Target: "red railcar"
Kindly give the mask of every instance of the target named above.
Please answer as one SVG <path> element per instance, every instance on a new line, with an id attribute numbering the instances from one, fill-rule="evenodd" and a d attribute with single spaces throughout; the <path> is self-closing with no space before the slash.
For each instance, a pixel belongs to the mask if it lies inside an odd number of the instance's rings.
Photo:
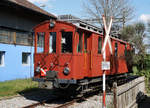
<path id="1" fill-rule="evenodd" d="M 77 84 L 81 81 L 82 81 L 86 79 L 101 79 L 103 73 L 101 68 L 102 56 L 101 49 L 103 44 L 103 40 L 104 38 L 103 34 L 99 32 L 99 29 L 98 29 L 93 26 L 86 26 L 82 24 L 78 25 L 77 25 L 63 21 L 46 21 L 34 27 L 35 36 L 35 40 L 34 45 L 35 43 L 34 62 L 34 80 L 42 81 L 44 82 L 51 81 L 60 85 L 63 84 Z M 106 45 L 106 59 L 110 62 L 111 66 L 110 71 L 107 71 L 106 75 L 112 76 L 117 74 L 117 75 L 121 74 L 126 73 L 128 72 L 127 63 L 125 57 L 127 51 L 131 49 L 130 44 L 124 41 L 111 37 L 111 42 L 113 51 L 113 55 L 110 54 L 108 45 Z M 41 75 L 42 71 L 46 72 L 45 75 Z"/>

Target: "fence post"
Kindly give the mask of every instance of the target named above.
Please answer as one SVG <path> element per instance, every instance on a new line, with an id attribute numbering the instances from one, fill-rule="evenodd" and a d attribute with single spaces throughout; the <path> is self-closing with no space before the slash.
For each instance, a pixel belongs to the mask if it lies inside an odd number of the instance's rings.
<path id="1" fill-rule="evenodd" d="M 117 83 L 115 81 L 113 84 L 113 96 L 114 100 L 113 98 L 114 104 L 114 108 L 117 108 Z"/>

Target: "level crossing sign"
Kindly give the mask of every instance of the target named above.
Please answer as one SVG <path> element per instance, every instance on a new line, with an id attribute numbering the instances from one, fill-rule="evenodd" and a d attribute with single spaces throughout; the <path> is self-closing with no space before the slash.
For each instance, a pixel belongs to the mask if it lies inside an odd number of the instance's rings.
<path id="1" fill-rule="evenodd" d="M 103 77 L 103 108 L 106 108 L 106 101 L 105 103 L 106 99 L 106 70 L 110 70 L 110 61 L 106 61 L 106 46 L 108 42 L 109 45 L 110 53 L 112 54 L 113 53 L 110 39 L 110 36 L 109 36 L 112 24 L 112 20 L 113 20 L 111 16 L 110 22 L 108 26 L 107 28 L 107 26 L 105 17 L 103 14 L 102 18 L 103 18 L 104 27 L 106 34 L 102 48 L 103 59 L 102 63 Z"/>
<path id="2" fill-rule="evenodd" d="M 112 54 L 113 53 L 112 50 L 111 41 L 110 40 L 110 36 L 109 36 L 112 24 L 112 16 L 110 22 L 108 27 L 107 28 L 105 16 L 103 16 L 104 30 L 105 28 L 106 35 L 104 41 L 104 43 L 102 49 L 102 53 L 104 53 L 106 48 L 106 46 L 107 42 L 109 45 L 110 53 Z"/>
<path id="3" fill-rule="evenodd" d="M 108 42 L 110 52 L 112 55 L 113 51 L 112 53 L 112 49 L 109 33 L 110 35 L 110 32 L 112 24 L 112 16 L 110 22 L 108 26 L 107 28 L 107 26 L 105 16 L 102 16 L 103 18 L 104 27 L 106 34 L 103 45 L 102 50 L 103 57 L 103 61 L 101 67 L 102 65 L 101 69 L 104 70 L 110 70 L 110 63 L 108 60 L 106 63 L 106 46 Z"/>

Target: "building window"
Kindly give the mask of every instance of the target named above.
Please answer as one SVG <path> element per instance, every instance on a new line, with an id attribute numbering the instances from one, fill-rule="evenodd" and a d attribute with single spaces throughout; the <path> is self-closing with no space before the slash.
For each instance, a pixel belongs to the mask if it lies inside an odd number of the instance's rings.
<path id="1" fill-rule="evenodd" d="M 70 32 L 62 32 L 61 45 L 61 52 L 64 53 L 71 53 L 72 51 L 72 34 L 74 33 Z"/>
<path id="2" fill-rule="evenodd" d="M 8 30 L 0 29 L 0 42 L 5 43 L 10 43 L 10 44 L 14 42 L 14 33 L 13 32 Z"/>
<path id="3" fill-rule="evenodd" d="M 23 45 L 31 45 L 31 39 L 29 38 L 31 38 L 28 33 L 20 32 L 16 32 L 16 44 Z"/>
<path id="4" fill-rule="evenodd" d="M 118 54 L 118 43 L 115 43 L 115 56 L 119 55 Z"/>
<path id="5" fill-rule="evenodd" d="M 56 53 L 56 32 L 51 32 L 49 38 L 49 53 Z"/>
<path id="6" fill-rule="evenodd" d="M 4 66 L 5 53 L 5 51 L 0 51 L 0 66 Z"/>
<path id="7" fill-rule="evenodd" d="M 22 55 L 22 64 L 25 65 L 29 65 L 30 63 L 30 61 L 31 53 L 23 52 Z"/>
<path id="8" fill-rule="evenodd" d="M 3 43 L 12 44 L 21 45 L 25 45 L 29 46 L 33 45 L 32 43 L 33 39 L 31 34 L 30 36 L 28 32 L 23 32 L 15 30 L 0 28 L 0 42 Z"/>
<path id="9" fill-rule="evenodd" d="M 83 33 L 81 32 L 79 32 L 79 41 L 77 47 L 77 52 L 82 52 L 82 45 Z"/>
<path id="10" fill-rule="evenodd" d="M 43 32 L 39 32 L 37 35 L 37 53 L 43 53 L 44 51 L 44 45 L 45 33 Z"/>

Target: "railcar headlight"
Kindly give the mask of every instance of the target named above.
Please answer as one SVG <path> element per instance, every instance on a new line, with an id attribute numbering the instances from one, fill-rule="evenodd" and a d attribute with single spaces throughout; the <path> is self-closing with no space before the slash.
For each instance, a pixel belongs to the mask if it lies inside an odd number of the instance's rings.
<path id="1" fill-rule="evenodd" d="M 63 75 L 68 75 L 70 73 L 70 69 L 67 67 L 65 67 L 63 73 L 65 74 Z"/>
<path id="2" fill-rule="evenodd" d="M 55 26 L 55 21 L 51 20 L 50 19 L 49 27 L 52 28 Z"/>

